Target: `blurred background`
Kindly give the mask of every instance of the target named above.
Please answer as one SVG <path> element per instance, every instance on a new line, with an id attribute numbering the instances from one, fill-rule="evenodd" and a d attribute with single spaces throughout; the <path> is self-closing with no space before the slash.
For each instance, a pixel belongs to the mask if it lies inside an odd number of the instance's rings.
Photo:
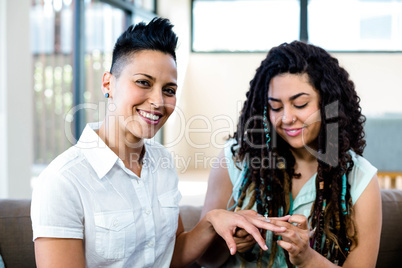
<path id="1" fill-rule="evenodd" d="M 179 38 L 177 54 L 179 86 L 176 111 L 156 137 L 171 153 L 178 172 L 183 196 L 182 204 L 202 205 L 207 185 L 208 173 L 212 166 L 217 165 L 216 158 L 229 135 L 233 134 L 250 80 L 269 49 L 284 42 L 302 40 L 326 48 L 350 74 L 361 100 L 361 105 L 366 121 L 367 146 L 364 156 L 380 170 L 380 183 L 383 188 L 402 188 L 402 0 L 151 0 L 0 0 L 0 198 L 30 198 L 38 174 L 59 154 L 75 143 L 86 123 L 102 120 L 106 109 L 106 103 L 101 91 L 102 74 L 110 69 L 113 46 L 119 35 L 131 24 L 161 16 L 170 19 Z"/>

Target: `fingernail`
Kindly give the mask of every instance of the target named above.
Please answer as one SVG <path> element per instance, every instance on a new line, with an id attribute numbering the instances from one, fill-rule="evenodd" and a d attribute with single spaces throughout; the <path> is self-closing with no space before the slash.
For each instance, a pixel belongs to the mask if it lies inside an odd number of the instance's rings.
<path id="1" fill-rule="evenodd" d="M 269 219 L 265 219 L 264 221 L 269 223 L 270 222 L 272 221 Z"/>
<path id="2" fill-rule="evenodd" d="M 263 250 L 266 250 L 264 251 L 268 250 L 268 249 L 267 245 L 264 245 Z"/>
<path id="3" fill-rule="evenodd" d="M 230 248 L 230 254 L 233 255 L 234 255 L 234 251 L 233 248 Z"/>

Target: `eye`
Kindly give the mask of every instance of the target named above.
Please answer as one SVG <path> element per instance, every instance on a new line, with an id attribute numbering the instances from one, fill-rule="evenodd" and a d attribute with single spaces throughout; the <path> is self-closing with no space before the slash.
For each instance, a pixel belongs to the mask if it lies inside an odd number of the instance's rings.
<path id="1" fill-rule="evenodd" d="M 277 107 L 275 108 L 271 105 L 269 105 L 270 110 L 274 112 L 277 112 L 281 110 L 283 108 L 281 107 Z"/>
<path id="2" fill-rule="evenodd" d="M 176 93 L 175 89 L 171 88 L 166 88 L 162 90 L 164 91 L 163 92 L 168 95 L 170 96 L 174 96 Z"/>
<path id="3" fill-rule="evenodd" d="M 302 105 L 295 105 L 293 106 L 299 109 L 301 109 L 307 106 L 308 103 L 306 103 Z"/>
<path id="4" fill-rule="evenodd" d="M 150 85 L 150 83 L 146 80 L 137 80 L 136 83 L 137 84 L 143 87 L 149 87 Z"/>

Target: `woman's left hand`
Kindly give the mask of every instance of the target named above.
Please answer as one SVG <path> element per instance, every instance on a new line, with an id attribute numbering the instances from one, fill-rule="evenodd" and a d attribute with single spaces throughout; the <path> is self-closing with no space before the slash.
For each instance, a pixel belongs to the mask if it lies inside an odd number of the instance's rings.
<path id="1" fill-rule="evenodd" d="M 283 222 L 279 221 L 275 223 L 276 225 L 286 227 L 286 231 L 276 234 L 282 236 L 282 240 L 277 241 L 278 245 L 285 249 L 289 254 L 289 258 L 291 263 L 296 266 L 302 266 L 306 262 L 307 262 L 314 251 L 310 246 L 309 241 L 310 236 L 310 232 L 308 223 L 307 218 L 303 215 L 292 215 L 287 222 Z"/>

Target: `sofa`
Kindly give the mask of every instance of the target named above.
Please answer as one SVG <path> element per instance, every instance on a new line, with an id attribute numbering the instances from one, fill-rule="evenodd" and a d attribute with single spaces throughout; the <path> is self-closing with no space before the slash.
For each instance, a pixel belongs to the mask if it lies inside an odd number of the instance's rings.
<path id="1" fill-rule="evenodd" d="M 0 199 L 0 254 L 4 261 L 6 268 L 28 268 L 35 267 L 34 246 L 32 240 L 32 233 L 30 215 L 30 200 L 12 199 Z M 402 255 L 402 229 L 400 224 L 402 221 L 402 190 L 381 190 L 383 213 L 383 220 L 379 255 L 376 268 L 401 267 L 400 258 Z M 190 230 L 198 222 L 201 211 L 201 207 L 189 206 L 181 206 L 180 210 L 185 230 Z M 190 267 L 199 267 L 195 263 Z"/>

